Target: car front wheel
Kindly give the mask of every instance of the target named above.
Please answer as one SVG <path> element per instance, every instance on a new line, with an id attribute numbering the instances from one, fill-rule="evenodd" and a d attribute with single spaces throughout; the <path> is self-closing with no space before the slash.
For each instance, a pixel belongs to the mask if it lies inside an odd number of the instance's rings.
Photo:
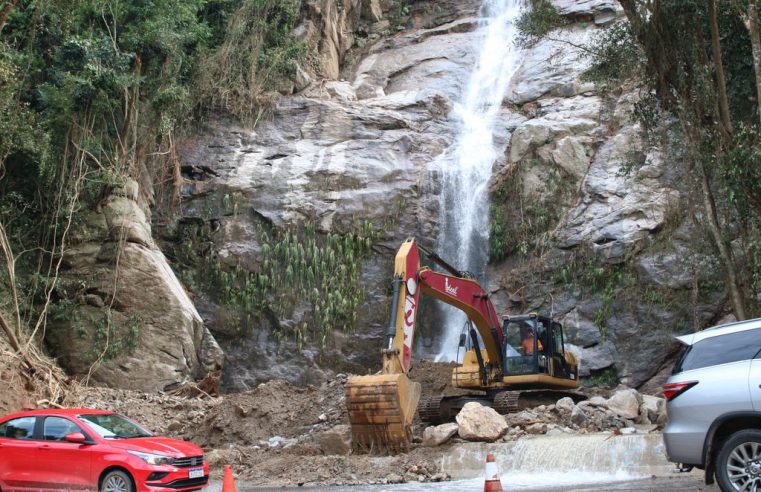
<path id="1" fill-rule="evenodd" d="M 103 477 L 99 491 L 100 492 L 133 492 L 134 488 L 132 480 L 128 474 L 120 470 L 114 470 L 109 472 Z"/>
<path id="2" fill-rule="evenodd" d="M 721 445 L 717 459 L 716 466 L 717 481 L 723 491 L 761 491 L 761 431 L 746 429 L 734 433 Z"/>

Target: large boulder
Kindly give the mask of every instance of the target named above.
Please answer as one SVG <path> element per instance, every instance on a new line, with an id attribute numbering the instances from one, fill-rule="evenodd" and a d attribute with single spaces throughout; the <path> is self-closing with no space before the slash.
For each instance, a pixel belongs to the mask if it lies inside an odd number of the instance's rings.
<path id="1" fill-rule="evenodd" d="M 619 389 L 607 400 L 607 407 L 618 416 L 628 419 L 636 419 L 640 414 L 640 408 L 642 401 L 642 397 L 635 389 Z"/>
<path id="2" fill-rule="evenodd" d="M 642 402 L 640 411 L 642 415 L 646 416 L 649 423 L 657 424 L 661 425 L 665 424 L 667 419 L 666 402 L 665 398 L 642 394 Z"/>
<path id="3" fill-rule="evenodd" d="M 458 426 L 458 435 L 463 439 L 470 441 L 479 441 L 494 442 L 507 432 L 509 427 L 504 417 L 492 408 L 484 406 L 476 402 L 468 402 L 457 415 L 456 419 Z"/>
<path id="4" fill-rule="evenodd" d="M 91 381 L 106 386 L 156 392 L 197 378 L 222 368 L 224 355 L 211 333 L 207 330 L 187 293 L 153 240 L 145 211 L 137 202 L 137 184 L 128 178 L 123 186 L 115 189 L 72 235 L 71 244 L 63 259 L 65 270 L 61 277 L 58 290 L 62 299 L 54 306 L 45 340 L 66 371 L 75 376 L 88 376 Z"/>

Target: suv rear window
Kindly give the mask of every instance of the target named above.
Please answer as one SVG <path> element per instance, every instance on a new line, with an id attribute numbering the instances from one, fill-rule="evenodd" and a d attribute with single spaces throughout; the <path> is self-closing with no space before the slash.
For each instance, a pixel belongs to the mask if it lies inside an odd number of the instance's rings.
<path id="1" fill-rule="evenodd" d="M 686 348 L 673 370 L 673 374 L 706 367 L 745 360 L 753 359 L 761 349 L 761 329 L 754 329 L 708 338 Z"/>

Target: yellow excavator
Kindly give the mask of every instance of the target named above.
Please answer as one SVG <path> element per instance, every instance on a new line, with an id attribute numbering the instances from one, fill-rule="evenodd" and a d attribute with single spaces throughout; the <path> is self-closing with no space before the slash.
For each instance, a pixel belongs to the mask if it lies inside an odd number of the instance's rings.
<path id="1" fill-rule="evenodd" d="M 488 294 L 470 275 L 451 266 L 437 255 L 417 244 L 414 239 L 407 239 L 396 254 L 391 317 L 388 327 L 386 345 L 382 350 L 382 369 L 381 374 L 351 377 L 345 388 L 354 449 L 360 450 L 403 450 L 409 448 L 412 436 L 412 424 L 416 409 L 424 422 L 436 423 L 452 419 L 469 400 L 491 406 L 501 413 L 517 410 L 521 392 L 541 390 L 571 390 L 579 387 L 577 360 L 573 354 L 565 351 L 562 326 L 552 319 L 534 314 L 503 317 L 501 324 Z M 435 396 L 420 402 L 421 386 L 409 378 L 419 298 L 422 292 L 461 310 L 468 316 L 469 328 L 459 343 L 466 348 L 462 364 L 453 369 L 452 386 L 480 392 L 463 396 Z M 420 251 L 447 273 L 441 273 L 420 265 Z"/>

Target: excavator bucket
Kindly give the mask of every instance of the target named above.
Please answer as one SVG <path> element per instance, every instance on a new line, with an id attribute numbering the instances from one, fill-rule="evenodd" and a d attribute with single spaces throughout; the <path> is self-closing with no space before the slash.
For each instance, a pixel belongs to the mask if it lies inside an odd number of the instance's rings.
<path id="1" fill-rule="evenodd" d="M 347 383 L 345 388 L 354 449 L 358 451 L 381 452 L 404 450 L 408 449 L 412 435 L 412 423 L 421 392 L 420 384 L 411 380 L 403 373 L 351 377 Z"/>

